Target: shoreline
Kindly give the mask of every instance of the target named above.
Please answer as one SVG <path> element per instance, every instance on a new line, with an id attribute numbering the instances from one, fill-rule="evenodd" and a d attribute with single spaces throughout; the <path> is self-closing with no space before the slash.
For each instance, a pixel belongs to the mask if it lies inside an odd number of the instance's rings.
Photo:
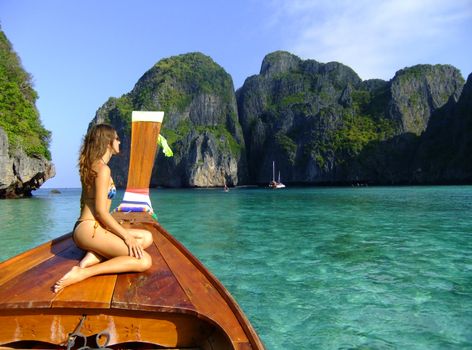
<path id="1" fill-rule="evenodd" d="M 305 183 L 299 182 L 289 183 L 285 182 L 287 188 L 346 188 L 369 187 L 389 187 L 393 188 L 398 187 L 432 187 L 455 186 L 472 186 L 472 182 L 453 182 L 445 183 L 447 182 L 427 183 L 402 183 L 390 184 L 382 183 L 376 184 L 360 183 Z M 196 186 L 192 187 L 170 187 L 158 186 L 156 187 L 150 187 L 150 190 L 180 190 L 184 189 L 195 190 L 205 189 L 212 190 L 224 189 L 224 186 L 200 187 Z M 34 193 L 40 191 L 48 191 L 52 193 L 57 190 L 61 191 L 74 190 L 81 190 L 81 187 L 41 187 L 31 192 Z M 227 186 L 230 189 L 263 189 L 268 188 L 268 184 L 254 184 L 250 185 Z M 121 187 L 116 187 L 120 190 L 124 190 L 127 188 Z"/>

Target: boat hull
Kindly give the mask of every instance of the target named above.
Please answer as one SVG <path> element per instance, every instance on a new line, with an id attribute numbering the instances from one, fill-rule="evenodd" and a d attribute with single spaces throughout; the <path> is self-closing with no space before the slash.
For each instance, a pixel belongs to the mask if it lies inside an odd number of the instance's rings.
<path id="1" fill-rule="evenodd" d="M 60 310 L 37 310 L 33 312 L 22 310 L 11 310 L 0 315 L 0 322 L 2 326 L 0 333 L 0 343 L 2 347 L 21 348 L 36 348 L 39 344 L 43 348 L 69 347 L 72 340 L 74 347 L 89 346 L 93 348 L 100 347 L 125 347 L 130 348 L 150 345 L 171 348 L 234 349 L 230 340 L 219 327 L 199 318 L 195 315 L 160 312 L 124 311 L 118 310 L 113 311 L 96 309 L 85 312 L 79 309 L 62 309 Z M 77 328 L 77 334 L 72 335 Z"/>
<path id="2" fill-rule="evenodd" d="M 146 213 L 114 213 L 115 218 L 125 227 L 146 229 L 152 233 L 154 242 L 147 250 L 153 260 L 152 267 L 146 272 L 96 276 L 67 287 L 58 294 L 53 294 L 52 287 L 55 281 L 79 261 L 85 255 L 73 242 L 70 234 L 42 245 L 0 264 L 0 347 L 20 348 L 31 347 L 52 348 L 67 347 L 72 333 L 77 329 L 87 340 L 88 346 L 103 346 L 137 348 L 156 346 L 168 348 L 231 349 L 265 349 L 250 323 L 231 295 L 209 270 L 179 242 Z M 81 335 L 76 341 L 78 347 L 82 346 L 83 339 Z M 98 334 L 102 334 L 99 340 L 95 340 Z M 85 316 L 82 326 L 80 321 Z"/>

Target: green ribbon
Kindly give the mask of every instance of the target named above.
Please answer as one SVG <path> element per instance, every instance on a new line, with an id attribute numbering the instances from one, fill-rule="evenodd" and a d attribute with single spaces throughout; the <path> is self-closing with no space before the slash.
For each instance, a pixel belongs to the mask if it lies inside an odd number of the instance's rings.
<path id="1" fill-rule="evenodd" d="M 167 140 L 161 135 L 159 135 L 158 140 L 158 145 L 162 148 L 163 152 L 166 157 L 171 157 L 173 156 L 173 152 L 169 146 Z"/>

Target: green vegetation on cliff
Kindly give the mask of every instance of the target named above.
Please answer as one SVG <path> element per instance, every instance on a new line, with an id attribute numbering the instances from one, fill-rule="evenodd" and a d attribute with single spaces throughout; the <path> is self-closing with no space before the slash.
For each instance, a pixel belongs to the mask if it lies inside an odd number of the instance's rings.
<path id="1" fill-rule="evenodd" d="M 134 104 L 142 106 L 142 108 L 149 108 L 157 103 L 162 110 L 167 111 L 182 112 L 188 108 L 194 96 L 201 94 L 210 94 L 220 96 L 226 103 L 230 101 L 233 88 L 231 77 L 225 72 L 223 68 L 216 64 L 211 58 L 200 53 L 190 53 L 160 60 L 154 67 L 143 76 L 134 95 Z"/>
<path id="2" fill-rule="evenodd" d="M 240 157 L 242 150 L 242 146 L 237 142 L 232 134 L 228 131 L 224 125 L 212 126 L 193 126 L 189 120 L 185 120 L 180 122 L 177 127 L 173 129 L 167 128 L 163 125 L 161 133 L 167 138 L 168 143 L 175 152 L 179 152 L 180 148 L 180 144 L 187 135 L 193 130 L 194 130 L 200 134 L 207 132 L 213 134 L 218 142 L 218 146 L 222 152 L 229 150 L 234 157 Z"/>
<path id="3" fill-rule="evenodd" d="M 38 96 L 32 86 L 32 77 L 22 68 L 20 60 L 2 30 L 0 32 L 0 125 L 7 133 L 10 145 L 10 151 L 21 147 L 29 156 L 37 155 L 42 156 L 49 160 L 51 159 L 49 148 L 50 136 L 50 132 L 44 128 L 40 121 L 39 114 L 35 106 L 35 103 Z"/>
<path id="4" fill-rule="evenodd" d="M 366 90 L 354 90 L 352 93 L 352 106 L 348 113 L 343 113 L 342 126 L 333 133 L 334 142 L 333 147 L 334 151 L 339 151 L 350 156 L 357 156 L 368 143 L 375 141 L 384 141 L 394 136 L 397 132 L 397 128 L 394 121 L 386 118 L 377 110 L 377 97 Z M 381 95 L 380 99 L 385 98 Z"/>
<path id="5" fill-rule="evenodd" d="M 351 157 L 357 156 L 370 142 L 383 141 L 394 135 L 394 129 L 393 122 L 385 119 L 376 120 L 368 116 L 358 115 L 354 116 L 348 115 L 343 118 L 343 123 L 342 127 L 333 132 L 332 137 L 333 143 L 331 148 L 335 151 Z"/>
<path id="6" fill-rule="evenodd" d="M 361 90 L 354 90 L 352 93 L 352 106 L 340 110 L 339 106 L 332 106 L 321 110 L 318 115 L 321 120 L 325 119 L 329 120 L 330 116 L 338 121 L 337 126 L 331 124 L 316 138 L 316 142 L 309 142 L 305 149 L 305 157 L 309 155 L 313 156 L 320 168 L 324 168 L 329 160 L 334 160 L 334 164 L 341 164 L 360 155 L 363 150 L 370 145 L 374 145 L 387 140 L 395 136 L 398 131 L 396 124 L 393 120 L 386 118 L 380 113 L 378 113 L 376 98 L 369 91 Z"/>

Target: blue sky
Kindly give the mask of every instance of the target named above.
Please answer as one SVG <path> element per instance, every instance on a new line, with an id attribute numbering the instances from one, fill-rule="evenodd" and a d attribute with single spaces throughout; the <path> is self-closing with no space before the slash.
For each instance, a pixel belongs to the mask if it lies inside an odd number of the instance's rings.
<path id="1" fill-rule="evenodd" d="M 37 103 L 43 125 L 52 132 L 51 149 L 57 175 L 45 183 L 44 187 L 81 187 L 76 164 L 81 140 L 97 109 L 110 97 L 118 97 L 130 91 L 139 78 L 160 59 L 189 52 L 199 51 L 211 57 L 233 77 L 235 88 L 239 88 L 247 77 L 258 74 L 263 57 L 274 50 L 287 50 L 304 59 L 314 59 L 320 62 L 338 61 L 353 68 L 362 79 L 377 78 L 390 80 L 399 69 L 417 64 L 451 64 L 460 69 L 465 79 L 472 71 L 472 0 L 456 0 L 449 2 L 442 0 L 311 0 L 240 0 L 236 1 L 198 0 L 161 0 L 0 0 L 0 24 L 22 61 L 24 68 L 33 76 L 34 86 L 39 95 Z"/>

